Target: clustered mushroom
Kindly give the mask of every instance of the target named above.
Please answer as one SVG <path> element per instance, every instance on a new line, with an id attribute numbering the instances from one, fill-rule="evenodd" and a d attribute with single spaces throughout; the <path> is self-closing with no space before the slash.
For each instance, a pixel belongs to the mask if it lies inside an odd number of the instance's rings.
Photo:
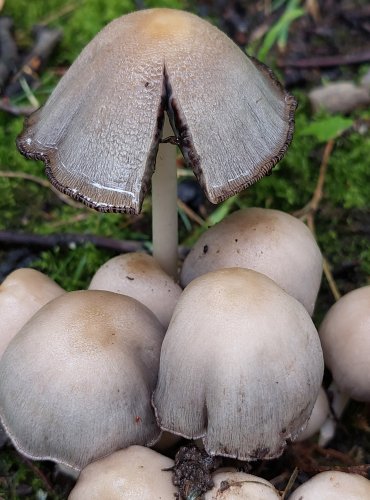
<path id="1" fill-rule="evenodd" d="M 33 269 L 18 269 L 9 274 L 0 286 L 0 357 L 11 340 L 25 323 L 44 305 L 51 300 L 61 295 L 66 292 L 59 285 L 42 273 Z"/>
<path id="2" fill-rule="evenodd" d="M 165 330 L 152 312 L 133 298 L 105 291 L 90 290 L 66 293 L 48 303 L 33 316 L 11 341 L 1 359 L 0 368 L 0 413 L 2 423 L 18 450 L 33 459 L 51 459 L 79 470 L 89 463 L 114 451 L 135 444 L 150 445 L 158 439 L 160 433 L 149 401 L 156 382 L 160 349 Z"/>
<path id="3" fill-rule="evenodd" d="M 261 208 L 248 208 L 234 212 L 220 222 L 203 233 L 191 250 L 184 262 L 181 272 L 181 284 L 185 286 L 198 276 L 208 272 L 223 268 L 236 267 L 249 268 L 264 274 L 274 280 L 281 288 L 301 302 L 312 316 L 321 281 L 322 269 L 322 258 L 320 250 L 311 232 L 305 224 L 295 217 L 281 211 Z"/>
<path id="4" fill-rule="evenodd" d="M 340 418 L 350 398 L 364 402 L 370 402 L 370 371 L 369 367 L 370 351 L 370 286 L 365 286 L 352 291 L 342 297 L 329 309 L 319 329 L 320 338 L 323 349 L 325 361 L 333 376 L 333 382 L 328 389 L 332 397 L 331 407 L 334 414 L 328 418 L 321 431 L 321 444 L 326 445 L 333 437 L 335 432 L 336 420 Z"/>
<path id="5" fill-rule="evenodd" d="M 163 429 L 190 439 L 202 438 L 208 453 L 248 460 L 278 457 L 282 452 L 287 440 L 297 435 L 307 422 L 317 397 L 323 374 L 323 357 L 317 332 L 305 308 L 267 277 L 254 271 L 240 268 L 230 268 L 208 273 L 192 281 L 183 292 L 178 302 L 162 345 L 158 382 L 153 398 L 158 423 Z"/>
<path id="6" fill-rule="evenodd" d="M 32 458 L 55 460 L 82 472 L 70 499 L 102 498 L 110 487 L 109 498 L 170 499 L 176 491 L 168 479 L 173 461 L 139 445 L 155 445 L 164 430 L 188 438 L 201 438 L 208 453 L 249 460 L 280 456 L 287 440 L 295 438 L 304 429 L 317 399 L 323 375 L 323 358 L 318 336 L 311 318 L 321 278 L 322 256 L 309 230 L 293 217 L 276 211 L 254 208 L 243 210 L 206 232 L 185 261 L 181 279 L 185 292 L 174 282 L 177 272 L 177 237 L 175 149 L 160 143 L 163 136 L 176 134 L 168 140 L 177 143 L 211 202 L 217 203 L 251 185 L 267 173 L 282 158 L 292 138 L 296 100 L 283 89 L 268 68 L 243 53 L 217 28 L 189 13 L 168 9 L 151 9 L 129 14 L 110 23 L 91 41 L 58 84 L 46 104 L 28 119 L 17 145 L 25 156 L 42 160 L 53 186 L 99 211 L 139 213 L 152 176 L 153 233 L 153 258 L 142 254 L 116 257 L 97 271 L 87 291 L 55 292 L 58 296 L 34 313 L 13 337 L 0 360 L 0 418 L 18 450 Z M 267 481 L 233 472 L 226 478 L 221 471 L 214 474 L 215 488 L 205 498 L 234 498 L 234 493 L 244 499 L 248 487 L 272 499 L 280 496 Z M 227 252 L 233 257 L 226 263 Z"/>

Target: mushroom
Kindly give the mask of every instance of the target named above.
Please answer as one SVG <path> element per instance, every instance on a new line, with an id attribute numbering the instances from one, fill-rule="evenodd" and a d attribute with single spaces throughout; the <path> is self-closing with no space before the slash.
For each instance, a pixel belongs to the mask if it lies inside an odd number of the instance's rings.
<path id="1" fill-rule="evenodd" d="M 277 210 L 260 208 L 246 208 L 233 213 L 204 233 L 193 247 L 184 262 L 181 273 L 180 283 L 185 286 L 198 276 L 208 272 L 223 268 L 240 267 L 252 269 L 266 275 L 275 281 L 281 288 L 301 302 L 312 316 L 321 281 L 322 269 L 322 255 L 313 235 L 306 225 L 298 219 L 286 213 Z"/>
<path id="2" fill-rule="evenodd" d="M 260 477 L 242 472 L 230 471 L 217 471 L 212 475 L 214 482 L 214 487 L 204 495 L 204 500 L 247 500 L 281 500 L 281 497 L 279 493 L 270 482 Z"/>
<path id="3" fill-rule="evenodd" d="M 42 273 L 29 267 L 16 270 L 9 274 L 0 286 L 0 357 L 11 340 L 26 322 L 44 305 L 51 300 L 65 293 L 63 289 L 52 280 Z"/>
<path id="4" fill-rule="evenodd" d="M 152 445 L 160 435 L 150 403 L 151 394 L 156 383 L 161 343 L 164 335 L 164 329 L 152 312 L 133 298 L 105 291 L 88 290 L 66 293 L 50 302 L 37 312 L 11 341 L 0 361 L 0 416 L 4 427 L 18 450 L 30 458 L 39 459 L 50 459 L 77 469 L 118 449 L 135 444 Z"/>
<path id="5" fill-rule="evenodd" d="M 138 300 L 151 310 L 157 317 L 166 329 L 169 323 L 175 306 L 182 291 L 181 287 L 167 274 L 163 270 L 154 258 L 144 253 L 129 253 L 124 255 L 120 255 L 111 259 L 98 269 L 91 281 L 88 289 L 95 289 L 106 290 L 127 295 Z"/>
<path id="6" fill-rule="evenodd" d="M 217 203 L 247 187 L 271 171 L 272 167 L 283 157 L 292 139 L 296 101 L 281 86 L 268 68 L 254 59 L 248 57 L 224 34 L 209 23 L 190 13 L 171 9 L 149 9 L 125 15 L 107 25 L 86 47 L 59 83 L 44 107 L 27 119 L 23 133 L 18 138 L 18 147 L 25 156 L 45 161 L 47 175 L 55 187 L 98 211 L 139 213 L 152 176 L 166 111 L 182 153 L 193 170 L 211 202 Z M 165 187 L 157 200 L 155 182 L 164 183 L 160 174 L 153 182 L 153 218 L 159 217 L 158 226 L 169 227 L 175 232 L 176 195 Z M 172 258 L 159 262 L 170 275 L 176 267 L 177 245 L 173 244 Z M 166 198 L 171 198 L 173 207 L 157 212 L 157 205 L 166 204 Z M 165 243 L 170 236 L 164 233 L 153 239 Z M 168 215 L 171 219 L 168 223 L 162 218 Z M 169 162 L 174 163 L 173 154 Z"/>
<path id="7" fill-rule="evenodd" d="M 316 500 L 320 499 L 331 500 L 365 500 L 370 498 L 370 481 L 360 475 L 336 471 L 327 471 L 318 474 L 297 488 L 289 498 L 289 500 Z"/>
<path id="8" fill-rule="evenodd" d="M 328 417 L 330 413 L 329 402 L 325 390 L 321 387 L 313 409 L 310 417 L 308 421 L 307 425 L 303 431 L 297 436 L 296 441 L 302 441 L 308 439 L 316 434 L 320 429 Z"/>
<path id="9" fill-rule="evenodd" d="M 321 439 L 321 445 L 326 444 L 335 434 L 335 420 L 339 419 L 349 399 L 365 402 L 370 402 L 370 372 L 369 368 L 370 350 L 370 286 L 365 286 L 354 290 L 343 296 L 330 308 L 320 326 L 319 333 L 324 355 L 325 362 L 333 377 L 333 382 L 329 388 L 332 399 L 331 407 L 334 413 L 334 418 L 329 418 L 323 429 L 324 435 Z"/>
<path id="10" fill-rule="evenodd" d="M 145 447 L 137 446 L 131 446 L 124 450 L 117 451 L 102 459 L 92 463 L 82 470 L 76 485 L 67 500 L 173 500 L 177 491 L 171 480 L 171 469 L 174 464 L 173 460 Z"/>
<path id="11" fill-rule="evenodd" d="M 207 452 L 212 455 L 221 455 L 247 460 L 276 457 L 281 454 L 287 440 L 295 437 L 308 420 L 317 397 L 323 374 L 323 357 L 317 332 L 305 308 L 295 299 L 283 291 L 269 278 L 252 270 L 232 268 L 208 273 L 192 281 L 183 292 L 175 309 L 162 346 L 158 382 L 152 399 L 160 428 L 190 439 L 202 438 Z"/>

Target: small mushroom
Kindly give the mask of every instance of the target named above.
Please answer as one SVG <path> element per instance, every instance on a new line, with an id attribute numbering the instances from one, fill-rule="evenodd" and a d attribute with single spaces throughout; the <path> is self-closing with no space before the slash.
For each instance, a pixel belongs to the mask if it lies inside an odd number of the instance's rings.
<path id="1" fill-rule="evenodd" d="M 222 455 L 247 460 L 278 457 L 282 452 L 287 440 L 296 436 L 308 420 L 317 397 L 323 374 L 323 357 L 317 332 L 305 308 L 295 299 L 283 291 L 270 279 L 255 271 L 238 268 L 231 268 L 208 273 L 192 281 L 183 292 L 176 307 L 162 346 L 158 382 L 153 398 L 157 419 L 161 428 L 190 439 L 202 438 L 207 452 L 213 455 Z"/>
<path id="2" fill-rule="evenodd" d="M 281 497 L 279 493 L 270 482 L 257 476 L 241 472 L 223 471 L 216 471 L 212 476 L 214 483 L 214 487 L 204 495 L 204 500 L 262 500 L 281 500 Z"/>
<path id="3" fill-rule="evenodd" d="M 118 256 L 111 259 L 98 269 L 91 281 L 88 289 L 97 289 L 110 291 L 127 295 L 136 299 L 142 303 L 154 313 L 166 329 L 169 323 L 175 306 L 182 291 L 181 287 L 167 274 L 163 270 L 154 258 L 144 253 L 126 253 L 128 254 Z"/>
<path id="4" fill-rule="evenodd" d="M 67 500 L 174 500 L 177 490 L 173 484 L 171 478 L 172 474 L 171 469 L 174 464 L 173 460 L 145 447 L 137 446 L 131 446 L 126 449 L 118 451 L 102 459 L 92 463 L 82 470 L 76 485 Z"/>
<path id="5" fill-rule="evenodd" d="M 296 441 L 302 441 L 308 439 L 316 434 L 320 429 L 330 414 L 330 410 L 328 398 L 324 389 L 321 387 L 313 409 L 310 417 L 308 421 L 307 425 L 303 431 L 297 436 Z"/>
<path id="6" fill-rule="evenodd" d="M 334 419 L 330 418 L 324 429 L 326 438 L 321 440 L 324 445 L 333 437 L 335 430 L 335 420 L 339 419 L 349 399 L 365 402 L 370 402 L 370 371 L 369 367 L 370 351 L 370 286 L 365 286 L 352 291 L 340 298 L 328 311 L 319 329 L 319 333 L 324 355 L 325 362 L 333 377 L 333 382 L 329 389 L 332 396 L 332 408 L 334 412 Z"/>
<path id="7" fill-rule="evenodd" d="M 217 203 L 244 189 L 268 173 L 284 155 L 292 139 L 296 101 L 281 86 L 268 68 L 254 59 L 248 57 L 220 30 L 191 13 L 169 9 L 148 9 L 122 16 L 109 24 L 88 44 L 61 80 L 45 105 L 27 120 L 23 132 L 18 139 L 18 147 L 25 156 L 45 161 L 47 175 L 55 187 L 98 211 L 138 213 L 152 178 L 166 110 L 178 143 L 186 160 L 192 168 L 211 202 Z M 167 195 L 165 191 L 160 199 L 153 198 L 153 216 L 157 217 L 155 205 L 166 204 Z M 173 208 L 158 213 L 159 218 L 176 210 L 176 195 L 169 192 Z M 167 241 L 164 233 L 154 241 Z M 168 226 L 173 227 L 173 213 Z M 159 226 L 167 227 L 164 219 Z M 163 182 L 161 175 L 156 182 Z"/>
<path id="8" fill-rule="evenodd" d="M 246 208 L 233 213 L 216 225 L 206 231 L 199 239 L 190 252 L 184 262 L 181 273 L 181 284 L 185 286 L 196 277 L 208 272 L 223 268 L 240 267 L 252 269 L 266 275 L 275 281 L 281 288 L 301 302 L 312 315 L 320 285 L 322 270 L 322 255 L 313 235 L 306 225 L 296 218 L 286 213 L 277 210 L 258 208 Z"/>
<path id="9" fill-rule="evenodd" d="M 327 471 L 318 474 L 297 488 L 289 498 L 289 500 L 317 500 L 321 499 L 330 500 L 366 500 L 370 499 L 370 481 L 363 477 L 357 474 L 353 474 L 337 471 Z"/>
<path id="10" fill-rule="evenodd" d="M 65 292 L 59 285 L 42 273 L 29 267 L 16 270 L 9 274 L 0 286 L 0 357 L 11 340 L 26 322 L 44 305 L 51 300 L 65 293 Z"/>
<path id="11" fill-rule="evenodd" d="M 164 329 L 152 312 L 136 300 L 126 296 L 105 291 L 88 290 L 66 293 L 50 302 L 37 312 L 11 341 L 0 361 L 0 416 L 4 427 L 18 450 L 30 458 L 39 459 L 50 459 L 77 469 L 120 448 L 136 444 L 149 445 L 154 443 L 160 435 L 150 403 L 151 394 L 156 383 L 161 343 L 164 335 Z"/>

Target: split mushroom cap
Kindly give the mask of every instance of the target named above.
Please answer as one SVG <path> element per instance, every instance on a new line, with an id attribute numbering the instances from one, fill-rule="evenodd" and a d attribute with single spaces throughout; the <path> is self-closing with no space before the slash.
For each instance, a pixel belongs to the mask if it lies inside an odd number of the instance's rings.
<path id="1" fill-rule="evenodd" d="M 277 210 L 258 208 L 246 208 L 233 213 L 216 225 L 209 229 L 201 236 L 188 255 L 183 264 L 180 281 L 184 287 L 195 278 L 208 272 L 223 268 L 236 267 L 249 268 L 264 274 L 275 281 L 281 288 L 301 302 L 312 315 L 320 285 L 322 270 L 322 256 L 319 248 L 311 232 L 303 222 L 288 214 Z"/>
<path id="2" fill-rule="evenodd" d="M 66 293 L 46 305 L 36 313 L 12 340 L 0 361 L 0 415 L 2 423 L 18 450 L 33 459 L 49 459 L 80 469 L 89 463 L 118 449 L 135 444 L 151 445 L 156 441 L 160 432 L 156 424 L 150 400 L 157 378 L 160 351 L 164 329 L 152 312 L 135 299 L 105 291 L 90 290 Z"/>
<path id="3" fill-rule="evenodd" d="M 172 473 L 170 469 L 175 465 L 173 460 L 145 447 L 137 446 L 131 446 L 126 449 L 118 451 L 102 459 L 92 463 L 83 469 L 76 485 L 67 500 L 174 500 L 177 490 L 172 483 Z"/>
<path id="4" fill-rule="evenodd" d="M 268 68 L 247 56 L 224 34 L 209 23 L 190 13 L 168 9 L 151 9 L 128 14 L 110 23 L 88 44 L 60 82 L 45 105 L 28 119 L 24 131 L 18 139 L 18 147 L 25 156 L 45 161 L 47 175 L 55 187 L 96 210 L 139 213 L 153 171 L 166 108 L 184 156 L 191 166 L 210 200 L 215 204 L 240 191 L 267 174 L 284 155 L 292 138 L 296 100 L 286 93 Z"/>
<path id="5" fill-rule="evenodd" d="M 214 487 L 204 495 L 204 500 L 275 500 L 280 500 L 281 498 L 279 493 L 270 482 L 257 476 L 240 472 L 231 472 L 216 471 L 212 476 L 214 483 Z"/>
<path id="6" fill-rule="evenodd" d="M 238 268 L 229 268 L 206 274 L 192 281 L 182 294 L 176 307 L 162 346 L 158 382 L 153 398 L 157 419 L 161 428 L 191 439 L 203 438 L 206 451 L 211 454 L 235 457 L 245 460 L 277 457 L 282 453 L 286 440 L 295 437 L 308 420 L 318 394 L 323 374 L 323 357 L 317 332 L 307 312 L 301 304 L 278 287 L 272 280 L 255 271 Z"/>
<path id="7" fill-rule="evenodd" d="M 44 305 L 51 300 L 65 293 L 65 292 L 59 285 L 42 273 L 29 267 L 16 270 L 9 274 L 0 286 L 0 357 L 11 340 L 26 322 Z"/>
<path id="8" fill-rule="evenodd" d="M 370 499 L 370 481 L 359 475 L 336 471 L 326 471 L 318 474 L 297 488 L 288 500 L 316 500 L 320 499 L 327 500 L 366 500 Z"/>
<path id="9" fill-rule="evenodd" d="M 308 421 L 307 425 L 303 431 L 297 437 L 296 441 L 302 441 L 308 439 L 316 434 L 320 429 L 330 414 L 330 410 L 328 398 L 324 389 L 321 387 L 316 401 L 310 417 Z"/>
<path id="10" fill-rule="evenodd" d="M 370 402 L 370 371 L 369 367 L 370 351 L 370 285 L 352 291 L 341 298 L 330 309 L 326 315 L 319 329 L 319 333 L 323 349 L 325 362 L 332 373 L 334 381 L 341 391 L 348 394 L 352 398 L 359 401 Z"/>
<path id="11" fill-rule="evenodd" d="M 181 287 L 166 273 L 162 269 L 154 258 L 144 253 L 129 253 L 127 254 L 118 256 L 111 259 L 102 266 L 95 274 L 90 284 L 89 289 L 99 289 L 127 295 L 136 299 L 142 303 L 154 313 L 166 329 L 169 323 L 175 306 L 182 291 Z"/>

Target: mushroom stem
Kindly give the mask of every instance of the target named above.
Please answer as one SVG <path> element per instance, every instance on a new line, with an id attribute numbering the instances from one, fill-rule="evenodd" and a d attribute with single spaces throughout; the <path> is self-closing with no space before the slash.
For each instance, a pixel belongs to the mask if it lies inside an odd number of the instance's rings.
<path id="1" fill-rule="evenodd" d="M 320 446 L 325 447 L 334 437 L 336 430 L 337 422 L 341 417 L 345 409 L 350 398 L 349 395 L 341 391 L 334 380 L 329 387 L 327 391 L 330 399 L 331 399 L 331 414 L 326 420 L 322 426 L 320 430 L 319 443 Z"/>
<path id="2" fill-rule="evenodd" d="M 156 160 L 156 167 L 152 179 L 152 215 L 153 247 L 153 256 L 165 272 L 177 280 L 178 232 L 177 195 L 176 150 L 171 144 L 166 143 L 160 144 Z M 163 130 L 163 137 L 167 137 L 174 134 L 166 114 Z"/>

